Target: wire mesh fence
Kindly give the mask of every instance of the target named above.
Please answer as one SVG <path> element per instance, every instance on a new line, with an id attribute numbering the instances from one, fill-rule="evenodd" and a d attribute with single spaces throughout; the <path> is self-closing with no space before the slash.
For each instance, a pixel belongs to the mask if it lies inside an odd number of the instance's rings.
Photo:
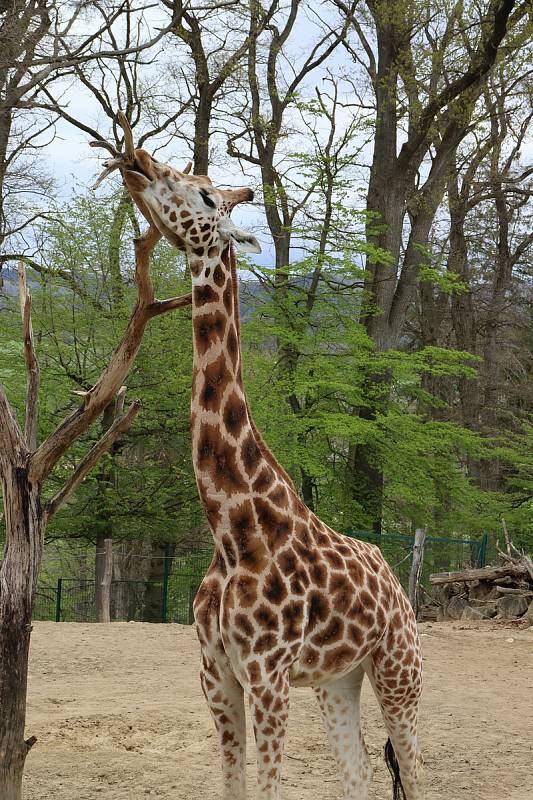
<path id="1" fill-rule="evenodd" d="M 429 574 L 433 573 L 453 571 L 471 567 L 482 567 L 486 562 L 487 544 L 488 538 L 485 533 L 480 540 L 451 538 L 447 537 L 426 536 L 425 543 L 423 567 L 421 573 L 420 582 L 426 591 L 430 590 Z M 361 531 L 353 532 L 350 528 L 346 533 L 349 537 L 368 541 L 379 546 L 383 555 L 394 571 L 405 589 L 408 587 L 413 551 L 414 537 L 406 534 L 392 533 L 377 533 Z"/>
<path id="2" fill-rule="evenodd" d="M 136 579 L 118 579 L 111 582 L 111 620 L 121 621 L 193 623 L 193 601 L 199 586 L 209 566 L 212 556 L 212 548 L 163 556 L 162 577 L 158 580 Z M 94 579 L 59 576 L 53 584 L 48 573 L 38 585 L 34 606 L 34 619 L 64 622 L 96 622 L 96 584 Z M 488 537 L 484 535 L 480 540 L 427 536 L 420 584 L 429 592 L 429 575 L 434 572 L 444 572 L 485 565 Z M 345 535 L 377 544 L 404 587 L 408 586 L 413 547 L 413 537 L 405 534 L 393 533 L 378 533 L 348 530 Z"/>
<path id="3" fill-rule="evenodd" d="M 192 608 L 195 595 L 212 558 L 212 550 L 207 550 L 165 558 L 162 580 L 113 580 L 111 584 L 111 619 L 115 621 L 174 622 L 184 624 L 193 624 Z M 34 603 L 33 619 L 38 620 L 54 620 L 58 622 L 96 622 L 96 584 L 94 579 L 83 579 L 60 576 L 55 585 L 50 585 L 48 576 L 46 583 L 39 583 Z"/>

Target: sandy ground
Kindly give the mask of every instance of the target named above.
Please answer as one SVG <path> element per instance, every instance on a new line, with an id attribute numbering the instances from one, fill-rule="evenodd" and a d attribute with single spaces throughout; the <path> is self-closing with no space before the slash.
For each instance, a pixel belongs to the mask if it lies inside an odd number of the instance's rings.
<path id="1" fill-rule="evenodd" d="M 39 741 L 28 756 L 25 780 L 25 800 L 141 800 L 152 797 L 180 800 L 216 800 L 220 799 L 217 744 L 197 676 L 199 653 L 194 629 L 182 626 L 129 623 L 98 625 L 40 622 L 33 626 L 27 733 L 37 735 Z M 519 631 L 490 624 L 462 627 L 460 623 L 422 624 L 426 676 L 422 715 L 422 743 L 428 780 L 427 800 L 533 800 L 533 629 Z M 284 767 L 284 800 L 334 800 L 343 796 L 311 690 L 292 690 L 291 720 Z M 366 685 L 363 700 L 364 731 L 375 772 L 371 800 L 385 800 L 391 797 L 390 779 L 380 756 L 386 737 L 371 690 Z M 251 737 L 248 758 L 250 798 L 253 794 L 254 752 Z"/>

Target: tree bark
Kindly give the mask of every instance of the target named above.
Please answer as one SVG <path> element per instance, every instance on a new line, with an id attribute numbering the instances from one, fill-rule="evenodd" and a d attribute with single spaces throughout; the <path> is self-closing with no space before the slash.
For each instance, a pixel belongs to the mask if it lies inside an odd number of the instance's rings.
<path id="1" fill-rule="evenodd" d="M 214 97 L 212 92 L 209 86 L 201 88 L 200 97 L 195 118 L 195 128 L 193 158 L 193 170 L 195 175 L 207 175 L 209 164 L 209 141 L 213 101 Z"/>
<path id="2" fill-rule="evenodd" d="M 5 468 L 2 477 L 2 484 L 6 530 L 6 544 L 3 563 L 0 573 L 0 651 L 2 655 L 2 666 L 0 670 L 0 752 L 3 756 L 0 760 L 0 795 L 3 800 L 19 800 L 22 796 L 22 777 L 26 757 L 35 739 L 24 740 L 26 713 L 27 676 L 33 599 L 41 560 L 43 533 L 42 511 L 39 498 L 40 486 L 28 482 L 26 465 L 22 459 L 18 459 L 9 467 Z"/>
<path id="3" fill-rule="evenodd" d="M 300 467 L 301 479 L 301 491 L 302 497 L 309 510 L 314 511 L 314 491 L 315 485 L 312 476 L 306 471 L 304 467 Z"/>
<path id="4" fill-rule="evenodd" d="M 162 622 L 163 594 L 163 579 L 166 567 L 166 559 L 173 557 L 175 550 L 175 543 L 152 542 L 152 557 L 149 563 L 149 570 L 146 579 L 147 583 L 145 592 L 143 621 L 146 622 L 158 623 Z"/>

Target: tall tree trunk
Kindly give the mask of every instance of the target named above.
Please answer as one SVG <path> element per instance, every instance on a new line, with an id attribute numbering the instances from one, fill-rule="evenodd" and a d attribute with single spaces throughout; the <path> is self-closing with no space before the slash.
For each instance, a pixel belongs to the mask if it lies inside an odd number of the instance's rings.
<path id="1" fill-rule="evenodd" d="M 143 621 L 158 623 L 162 622 L 164 579 L 165 571 L 169 569 L 170 565 L 166 562 L 173 557 L 175 550 L 175 543 L 170 543 L 152 542 L 152 558 L 149 563 L 149 571 L 146 579 L 147 583 L 144 608 Z"/>
<path id="2" fill-rule="evenodd" d="M 5 206 L 5 199 L 6 193 L 4 190 L 4 185 L 6 177 L 7 153 L 9 144 L 12 122 L 12 114 L 7 109 L 0 112 L 0 253 L 2 250 L 7 231 L 7 224 Z M 0 261 L 0 287 L 2 286 L 1 279 L 1 268 L 2 264 Z"/>
<path id="3" fill-rule="evenodd" d="M 382 469 L 372 459 L 372 453 L 369 448 L 361 445 L 354 445 L 349 448 L 347 468 L 347 487 L 350 494 L 363 508 L 373 532 L 379 536 L 382 532 L 382 513 L 384 486 L 384 477 Z M 374 419 L 375 415 L 373 409 L 361 409 L 359 416 L 365 419 Z"/>
<path id="4" fill-rule="evenodd" d="M 311 475 L 306 471 L 304 467 L 300 467 L 301 477 L 301 492 L 303 500 L 311 511 L 314 511 L 314 487 L 315 485 Z"/>
<path id="5" fill-rule="evenodd" d="M 212 88 L 208 85 L 200 88 L 200 96 L 195 121 L 195 128 L 193 158 L 193 170 L 195 175 L 207 175 L 209 166 L 209 140 L 213 99 Z"/>
<path id="6" fill-rule="evenodd" d="M 459 191 L 457 166 L 454 162 L 448 182 L 448 190 L 450 221 L 450 244 L 448 260 L 448 271 L 456 273 L 459 280 L 469 288 L 465 291 L 455 292 L 451 294 L 451 315 L 457 349 L 477 355 L 477 339 L 478 317 L 473 299 L 467 240 L 465 232 L 465 222 L 468 209 L 467 200 Z M 459 392 L 464 426 L 473 430 L 479 430 L 479 412 L 480 390 L 479 380 L 465 377 L 459 377 Z"/>
<path id="7" fill-rule="evenodd" d="M 6 543 L 3 563 L 0 572 L 0 651 L 2 659 L 0 674 L 0 749 L 0 797 L 4 800 L 20 800 L 22 796 L 22 777 L 26 757 L 35 739 L 24 740 L 28 662 L 33 604 L 41 558 L 44 528 L 39 498 L 40 486 L 29 483 L 25 463 L 12 466 L 3 477 L 2 485 L 6 528 Z"/>

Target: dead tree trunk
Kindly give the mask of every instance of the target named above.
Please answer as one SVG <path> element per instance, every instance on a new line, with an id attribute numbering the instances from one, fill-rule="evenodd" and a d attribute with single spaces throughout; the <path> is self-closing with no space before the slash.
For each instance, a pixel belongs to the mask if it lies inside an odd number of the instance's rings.
<path id="1" fill-rule="evenodd" d="M 26 757 L 35 740 L 34 736 L 24 741 L 27 672 L 33 599 L 41 558 L 44 526 L 40 501 L 40 486 L 32 484 L 28 481 L 25 463 L 27 453 L 20 451 L 17 458 L 8 468 L 3 470 L 2 483 L 6 530 L 6 546 L 0 578 L 0 646 L 1 658 L 0 681 L 0 707 L 2 711 L 0 725 L 0 795 L 3 800 L 18 800 L 21 796 L 22 776 Z"/>
<path id="2" fill-rule="evenodd" d="M 43 547 L 45 524 L 79 486 L 88 472 L 122 432 L 128 428 L 140 409 L 140 401 L 134 401 L 125 413 L 118 416 L 111 426 L 78 464 L 62 489 L 42 507 L 40 499 L 43 483 L 66 450 L 95 422 L 118 391 L 135 361 L 147 323 L 155 316 L 191 304 L 191 295 L 160 301 L 155 299 L 149 271 L 150 256 L 161 235 L 152 227 L 135 242 L 136 275 L 139 296 L 123 337 L 98 381 L 86 395 L 81 405 L 66 416 L 39 447 L 36 442 L 39 374 L 34 348 L 31 321 L 31 300 L 27 289 L 24 265 L 19 266 L 19 281 L 27 378 L 25 431 L 20 426 L 0 384 L 0 474 L 5 512 L 6 538 L 4 558 L 0 571 L 0 699 L 0 800 L 21 800 L 23 771 L 26 756 L 36 737 L 24 740 L 28 665 L 32 610 Z M 126 136 L 126 157 L 115 159 L 121 166 L 133 163 L 133 139 L 127 122 L 122 121 Z"/>

